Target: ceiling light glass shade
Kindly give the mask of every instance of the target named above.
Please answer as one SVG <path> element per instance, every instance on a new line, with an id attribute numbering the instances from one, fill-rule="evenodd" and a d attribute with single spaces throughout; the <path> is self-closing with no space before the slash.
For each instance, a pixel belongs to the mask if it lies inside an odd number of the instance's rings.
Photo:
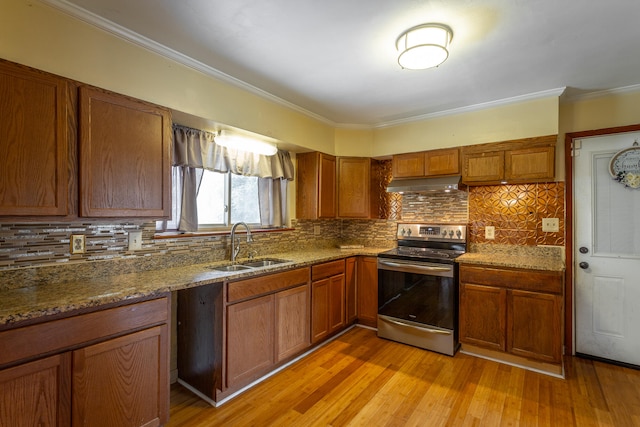
<path id="1" fill-rule="evenodd" d="M 445 61 L 449 56 L 448 48 L 453 36 L 452 30 L 448 26 L 440 24 L 424 24 L 412 28 L 402 33 L 396 42 L 396 46 L 399 53 L 398 62 L 401 67 L 407 69 L 424 69 L 436 67 Z"/>
<path id="2" fill-rule="evenodd" d="M 221 146 L 237 150 L 250 152 L 267 156 L 275 155 L 277 151 L 277 146 L 272 143 L 255 139 L 245 136 L 232 133 L 222 129 L 215 137 L 215 143 Z"/>

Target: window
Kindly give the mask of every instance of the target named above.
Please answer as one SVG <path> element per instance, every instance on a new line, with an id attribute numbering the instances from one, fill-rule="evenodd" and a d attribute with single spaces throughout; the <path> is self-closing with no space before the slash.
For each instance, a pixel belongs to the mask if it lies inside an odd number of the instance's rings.
<path id="1" fill-rule="evenodd" d="M 260 224 L 259 200 L 258 195 L 258 178 L 204 170 L 197 197 L 198 225 L 200 229 L 207 229 L 224 226 L 228 226 L 234 223 L 242 221 L 248 224 Z"/>

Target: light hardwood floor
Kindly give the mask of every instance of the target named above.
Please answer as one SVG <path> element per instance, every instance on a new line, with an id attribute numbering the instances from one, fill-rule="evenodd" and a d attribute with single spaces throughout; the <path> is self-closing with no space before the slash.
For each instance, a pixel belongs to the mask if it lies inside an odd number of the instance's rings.
<path id="1" fill-rule="evenodd" d="M 377 338 L 375 331 L 356 327 L 322 348 L 218 408 L 211 407 L 180 386 L 172 387 L 170 427 L 193 426 L 410 426 L 640 426 L 640 371 L 573 357 L 565 358 L 566 380 L 556 378 L 458 353 L 454 358 Z"/>

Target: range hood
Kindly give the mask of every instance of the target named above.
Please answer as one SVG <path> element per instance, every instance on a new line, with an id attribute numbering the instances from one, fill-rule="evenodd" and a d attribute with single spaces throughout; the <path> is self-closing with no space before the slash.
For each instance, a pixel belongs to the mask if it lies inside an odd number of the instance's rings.
<path id="1" fill-rule="evenodd" d="M 461 176 L 449 176 L 445 177 L 424 178 L 408 179 L 396 179 L 391 181 L 387 188 L 387 192 L 407 193 L 442 192 L 448 192 L 465 190 L 466 186 L 461 183 Z"/>

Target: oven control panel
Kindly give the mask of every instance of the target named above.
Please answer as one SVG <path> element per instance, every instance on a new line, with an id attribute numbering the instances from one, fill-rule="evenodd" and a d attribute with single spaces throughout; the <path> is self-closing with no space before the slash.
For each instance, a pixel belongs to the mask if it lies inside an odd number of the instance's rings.
<path id="1" fill-rule="evenodd" d="M 397 238 L 400 240 L 412 239 L 419 240 L 443 240 L 466 241 L 466 225 L 442 224 L 428 224 L 406 223 L 398 223 Z"/>

